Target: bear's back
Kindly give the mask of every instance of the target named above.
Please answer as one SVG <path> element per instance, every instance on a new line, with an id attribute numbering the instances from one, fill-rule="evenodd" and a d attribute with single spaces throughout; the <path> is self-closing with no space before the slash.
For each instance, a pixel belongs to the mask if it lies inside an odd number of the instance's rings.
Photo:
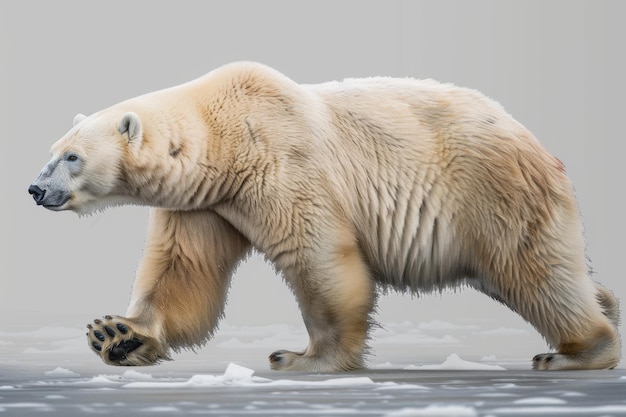
<path id="1" fill-rule="evenodd" d="M 346 197 L 346 212 L 351 214 L 362 250 L 377 278 L 384 283 L 399 289 L 433 289 L 472 275 L 472 258 L 476 253 L 475 243 L 485 235 L 498 240 L 503 234 L 519 232 L 522 212 L 534 211 L 531 205 L 542 184 L 552 184 L 557 189 L 565 182 L 560 162 L 548 154 L 530 132 L 513 118 L 497 103 L 477 91 L 431 80 L 399 79 L 378 77 L 327 83 L 306 87 L 320 96 L 330 110 L 330 118 L 337 132 L 333 140 L 341 150 L 334 153 L 338 160 L 331 164 L 336 169 L 329 175 L 340 179 L 339 195 Z M 503 223 L 497 213 L 509 209 L 511 221 Z"/>

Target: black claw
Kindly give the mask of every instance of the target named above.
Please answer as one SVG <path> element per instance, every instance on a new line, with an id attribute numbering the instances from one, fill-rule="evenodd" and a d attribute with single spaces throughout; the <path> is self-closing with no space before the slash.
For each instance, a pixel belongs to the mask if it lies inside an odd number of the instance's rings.
<path id="1" fill-rule="evenodd" d="M 92 333 L 94 333 L 94 335 L 98 340 L 103 341 L 105 340 L 105 337 L 100 331 L 96 330 Z"/>
<path id="2" fill-rule="evenodd" d="M 128 353 L 132 352 L 143 344 L 142 342 L 137 339 L 130 339 L 132 340 L 123 341 L 116 345 L 112 347 L 109 353 L 109 359 L 114 362 L 118 362 L 122 360 L 127 358 Z"/>
<path id="3" fill-rule="evenodd" d="M 112 316 L 108 315 L 106 315 L 103 317 L 107 320 L 112 320 Z"/>
<path id="4" fill-rule="evenodd" d="M 552 361 L 555 357 L 555 355 L 551 354 L 539 354 L 534 357 L 533 358 L 533 362 L 548 362 Z"/>
<path id="5" fill-rule="evenodd" d="M 107 334 L 112 337 L 115 337 L 116 334 L 113 329 L 108 326 L 104 326 L 104 329 Z"/>
<path id="6" fill-rule="evenodd" d="M 96 324 L 101 324 L 102 321 L 99 319 L 95 319 L 94 322 Z"/>
<path id="7" fill-rule="evenodd" d="M 92 342 L 92 345 L 95 350 L 99 351 L 103 350 L 102 349 L 101 345 L 96 342 Z"/>
<path id="8" fill-rule="evenodd" d="M 128 331 L 128 327 L 125 325 L 121 323 L 117 323 L 116 326 L 119 331 L 123 334 L 126 334 Z"/>
<path id="9" fill-rule="evenodd" d="M 92 329 L 94 327 L 90 324 L 88 324 L 87 327 L 88 329 Z"/>
<path id="10" fill-rule="evenodd" d="M 282 357 L 279 352 L 273 352 L 269 357 L 270 362 L 281 362 L 279 361 L 283 358 Z"/>

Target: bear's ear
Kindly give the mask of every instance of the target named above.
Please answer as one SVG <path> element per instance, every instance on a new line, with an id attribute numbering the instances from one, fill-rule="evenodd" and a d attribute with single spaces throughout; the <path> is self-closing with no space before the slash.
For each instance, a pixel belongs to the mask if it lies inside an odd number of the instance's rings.
<path id="1" fill-rule="evenodd" d="M 132 112 L 127 112 L 122 118 L 119 124 L 118 129 L 121 134 L 127 134 L 129 143 L 138 148 L 141 144 L 143 138 L 141 121 L 139 117 L 136 113 Z"/>
<path id="2" fill-rule="evenodd" d="M 81 113 L 77 113 L 73 120 L 73 126 L 75 126 L 87 118 L 87 116 Z"/>

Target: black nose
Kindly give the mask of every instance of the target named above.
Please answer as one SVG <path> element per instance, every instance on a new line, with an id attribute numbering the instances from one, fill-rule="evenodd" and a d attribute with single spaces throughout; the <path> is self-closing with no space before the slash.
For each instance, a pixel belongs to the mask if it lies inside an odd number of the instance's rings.
<path id="1" fill-rule="evenodd" d="M 41 205 L 45 195 L 46 191 L 41 189 L 36 185 L 31 185 L 28 190 L 28 191 L 33 197 L 35 201 L 38 205 Z"/>

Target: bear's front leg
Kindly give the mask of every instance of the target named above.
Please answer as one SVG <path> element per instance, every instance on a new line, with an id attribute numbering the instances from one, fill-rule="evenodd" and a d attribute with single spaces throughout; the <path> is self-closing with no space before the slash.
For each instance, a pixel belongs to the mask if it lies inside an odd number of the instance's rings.
<path id="1" fill-rule="evenodd" d="M 97 319 L 91 324 L 86 325 L 89 330 L 87 334 L 90 347 L 105 363 L 110 365 L 133 366 L 149 365 L 170 359 L 167 351 L 167 347 L 160 338 L 149 336 L 154 333 L 146 324 L 121 317 L 106 315 L 103 320 Z"/>
<path id="2" fill-rule="evenodd" d="M 329 260 L 322 265 L 307 265 L 307 271 L 294 277 L 287 277 L 297 297 L 310 338 L 309 344 L 305 351 L 300 353 L 282 350 L 272 353 L 269 358 L 271 369 L 316 372 L 347 371 L 362 368 L 364 364 L 364 354 L 366 350 L 366 340 L 375 299 L 374 284 L 355 244 L 341 246 L 330 256 L 321 256 L 316 259 Z"/>
<path id="3" fill-rule="evenodd" d="M 237 264 L 250 249 L 250 243 L 225 220 L 212 211 L 171 211 L 160 209 L 151 209 L 146 247 L 134 284 L 130 303 L 126 316 L 105 316 L 104 320 L 98 319 L 88 326 L 88 342 L 91 349 L 109 365 L 150 365 L 169 358 L 168 350 L 202 345 L 212 334 L 222 316 L 231 276 Z"/>

